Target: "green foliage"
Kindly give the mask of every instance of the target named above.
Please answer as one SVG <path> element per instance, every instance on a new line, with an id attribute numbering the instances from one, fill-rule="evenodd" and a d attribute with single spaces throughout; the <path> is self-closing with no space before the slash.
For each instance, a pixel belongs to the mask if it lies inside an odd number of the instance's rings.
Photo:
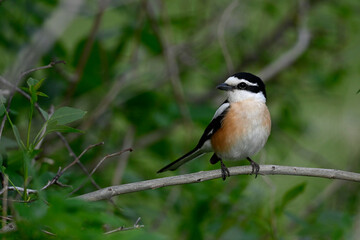
<path id="1" fill-rule="evenodd" d="M 46 239 L 50 236 L 42 231 L 56 232 L 56 238 L 65 239 L 104 239 L 103 226 L 107 226 L 113 228 L 124 223 L 124 220 L 111 214 L 107 213 L 107 208 L 105 203 L 90 203 L 75 199 L 66 199 L 66 192 L 59 191 L 61 192 L 52 192 L 44 199 L 27 204 L 19 203 L 14 204 L 14 207 L 18 215 L 16 223 L 19 230 L 12 234 L 8 234 L 7 239 Z M 108 239 L 112 239 L 110 236 Z"/>
<path id="2" fill-rule="evenodd" d="M 295 199 L 301 194 L 304 192 L 306 185 L 306 183 L 304 182 L 302 183 L 301 183 L 288 190 L 284 195 L 281 201 L 276 207 L 276 212 L 279 214 L 283 212 L 285 208 L 289 203 Z"/>
<path id="3" fill-rule="evenodd" d="M 84 2 L 79 12 L 72 8 L 68 16 L 75 12 L 74 18 L 60 35 L 44 36 L 34 46 L 34 35 L 43 33 L 42 29 L 66 6 L 59 1 L 1 1 L 0 14 L 3 22 L 0 26 L 0 75 L 13 84 L 24 71 L 36 66 L 44 66 L 55 60 L 65 60 L 66 64 L 32 72 L 30 78 L 21 80 L 18 87 L 28 94 L 29 100 L 18 93 L 13 96 L 8 113 L 8 90 L 0 81 L 0 119 L 7 118 L 0 140 L 0 158 L 2 179 L 9 179 L 9 185 L 39 190 L 62 169 L 74 160 L 62 141 L 54 132 L 64 132 L 70 148 L 78 155 L 91 144 L 104 141 L 104 146 L 88 151 L 80 160 L 89 172 L 106 155 L 131 146 L 136 150 L 129 155 L 106 160 L 92 177 L 100 187 L 198 171 L 220 168 L 208 163 L 210 156 L 206 155 L 174 172 L 157 175 L 155 171 L 193 148 L 217 108 L 225 98 L 214 87 L 235 71 L 247 71 L 257 74 L 297 46 L 299 28 L 303 22 L 311 33 L 311 40 L 304 52 L 284 69 L 267 81 L 267 101 L 272 117 L 272 133 L 265 147 L 254 159 L 258 163 L 343 169 L 359 172 L 360 112 L 358 97 L 359 92 L 360 20 L 358 13 L 360 2 L 356 0 L 330 1 L 309 1 L 300 9 L 302 5 L 292 1 L 215 1 L 204 3 L 200 1 L 150 1 L 110 2 L 102 13 L 95 2 Z M 124 195 L 113 199 L 117 208 L 107 201 L 100 203 L 86 203 L 71 199 L 70 192 L 85 183 L 76 194 L 82 194 L 96 190 L 80 168 L 73 166 L 62 175 L 59 181 L 72 187 L 64 188 L 55 185 L 36 194 L 9 191 L 7 214 L 14 217 L 18 230 L 4 235 L 8 239 L 51 239 L 43 230 L 55 233 L 59 239 L 309 239 L 357 239 L 360 205 L 359 185 L 315 178 L 280 176 L 257 177 L 247 176 L 231 177 L 225 181 L 215 180 L 193 185 L 169 187 Z M 131 227 L 139 216 L 146 228 L 107 235 L 103 232 L 123 226 Z M 180 107 L 189 110 L 192 123 L 186 122 Z M 245 162 L 226 162 L 227 166 L 249 164 Z"/>
<path id="4" fill-rule="evenodd" d="M 39 144 L 39 142 L 45 138 L 47 134 L 57 131 L 58 132 L 81 132 L 81 131 L 65 125 L 83 118 L 86 112 L 78 109 L 67 107 L 62 107 L 55 111 L 51 117 L 45 111 L 40 108 L 40 111 L 43 115 L 46 121 L 42 125 L 35 138 L 30 143 L 30 136 L 35 104 L 37 104 L 38 96 L 47 96 L 47 95 L 38 91 L 44 80 L 39 81 L 33 78 L 29 78 L 27 82 L 28 88 L 23 88 L 26 92 L 30 94 L 30 106 L 28 123 L 27 140 L 25 145 L 21 138 L 19 131 L 16 125 L 15 126 L 6 110 L 5 112 L 7 119 L 11 126 L 13 133 L 18 144 L 19 150 L 21 150 L 23 158 L 23 170 L 24 188 L 23 197 L 24 201 L 32 200 L 28 197 L 27 188 L 29 177 L 29 169 L 35 175 L 31 165 L 31 161 L 40 153 L 40 150 L 34 148 Z M 5 101 L 1 99 L 1 105 L 4 110 L 5 108 Z M 2 173 L 5 174 L 5 167 L 2 168 Z M 35 177 L 37 176 L 30 176 Z"/>
<path id="5" fill-rule="evenodd" d="M 58 109 L 57 109 L 48 121 L 49 124 L 53 124 L 52 123 L 59 125 L 64 125 L 80 119 L 83 118 L 86 113 L 86 112 L 79 109 L 77 109 L 69 107 L 62 107 Z"/>

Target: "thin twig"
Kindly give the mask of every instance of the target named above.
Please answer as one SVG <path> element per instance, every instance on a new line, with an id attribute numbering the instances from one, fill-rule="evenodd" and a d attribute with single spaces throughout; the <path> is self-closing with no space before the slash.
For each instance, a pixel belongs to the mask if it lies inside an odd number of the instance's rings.
<path id="1" fill-rule="evenodd" d="M 13 221 L 13 219 L 11 215 L 9 216 L 7 216 L 3 217 L 5 216 L 0 216 L 2 220 L 3 219 L 10 221 Z"/>
<path id="2" fill-rule="evenodd" d="M 65 138 L 60 132 L 56 132 L 56 133 L 61 140 L 64 144 L 68 151 L 71 157 L 73 157 L 75 160 L 77 157 L 76 155 L 70 146 L 68 142 Z M 86 175 L 90 178 L 92 185 L 98 189 L 100 189 L 100 187 L 95 181 L 93 178 L 89 177 L 89 172 L 88 171 L 84 165 L 79 161 L 77 161 L 77 164 L 85 174 Z"/>
<path id="3" fill-rule="evenodd" d="M 114 153 L 106 155 L 105 157 L 101 159 L 94 169 L 91 171 L 90 175 L 91 177 L 98 168 L 106 159 L 116 156 L 120 155 L 125 152 L 130 151 L 128 152 L 132 152 L 133 150 L 132 148 L 129 148 L 125 149 L 121 151 Z"/>
<path id="4" fill-rule="evenodd" d="M 68 169 L 78 162 L 83 155 L 88 151 L 93 148 L 101 145 L 104 145 L 104 142 L 99 142 L 101 143 L 98 143 L 90 145 L 84 150 L 83 151 L 76 159 L 62 170 L 62 174 Z"/>
<path id="5" fill-rule="evenodd" d="M 99 167 L 106 159 L 123 154 L 125 152 L 132 152 L 133 150 L 132 148 L 128 148 L 121 151 L 115 153 L 109 154 L 102 158 L 90 173 L 89 176 L 90 177 L 92 176 Z M 76 192 L 80 189 L 85 185 L 85 182 L 83 182 L 83 183 L 69 194 L 70 195 L 74 194 Z"/>
<path id="6" fill-rule="evenodd" d="M 0 195 L 4 194 L 4 199 L 5 197 L 5 193 L 10 190 L 13 191 L 24 192 L 24 188 L 16 186 L 15 187 L 11 186 L 6 186 L 8 187 L 3 186 L 5 187 L 0 191 Z M 38 193 L 38 191 L 33 189 L 26 189 L 28 195 L 29 194 L 34 194 Z M 4 178 L 7 179 L 9 178 Z"/>
<path id="7" fill-rule="evenodd" d="M 191 118 L 189 109 L 186 103 L 185 97 L 184 93 L 179 74 L 180 74 L 179 68 L 176 57 L 175 48 L 170 45 L 168 38 L 169 33 L 165 34 L 163 32 L 163 28 L 160 28 L 156 20 L 155 14 L 151 4 L 156 2 L 146 1 L 144 3 L 146 12 L 153 30 L 159 39 L 162 49 L 163 56 L 165 60 L 167 74 L 169 78 L 174 94 L 175 100 L 176 101 L 183 119 L 188 123 L 191 123 Z M 167 18 L 163 20 L 168 26 L 169 19 Z"/>
<path id="8" fill-rule="evenodd" d="M 266 81 L 272 78 L 277 74 L 291 65 L 303 54 L 308 47 L 310 42 L 311 34 L 307 26 L 307 22 L 308 2 L 305 0 L 299 0 L 299 21 L 300 21 L 297 41 L 294 46 L 282 55 L 277 59 L 262 70 L 260 72 L 258 75 L 265 81 Z"/>
<path id="9" fill-rule="evenodd" d="M 15 222 L 10 222 L 10 223 L 6 225 L 0 229 L 0 233 L 3 233 L 12 232 L 17 230 L 17 226 L 16 226 Z"/>
<path id="10" fill-rule="evenodd" d="M 76 72 L 74 77 L 74 81 L 72 82 L 66 95 L 68 96 L 66 98 L 68 102 L 71 99 L 77 88 L 78 84 L 82 77 L 87 63 L 92 49 L 94 44 L 96 35 L 100 27 L 103 16 L 109 2 L 108 0 L 101 0 L 99 1 L 98 2 L 98 11 L 93 22 L 90 32 L 87 36 L 88 36 L 78 64 L 77 63 Z"/>
<path id="11" fill-rule="evenodd" d="M 67 28 L 68 26 L 77 15 L 77 13 L 82 9 L 82 5 L 86 2 L 83 0 L 62 0 L 56 7 L 49 15 L 49 16 L 46 20 L 42 22 L 42 26 L 33 33 L 28 42 L 26 46 L 22 47 L 20 51 L 19 51 L 13 64 L 5 71 L 5 75 L 7 79 L 11 80 L 13 84 L 17 86 L 19 83 L 18 78 L 21 72 L 25 71 L 30 68 L 39 61 L 44 54 L 49 52 L 47 51 L 51 49 L 54 44 Z"/>
<path id="12" fill-rule="evenodd" d="M 56 236 L 56 234 L 50 232 L 45 230 L 42 230 L 40 231 L 48 235 L 52 236 Z"/>
<path id="13" fill-rule="evenodd" d="M 78 158 L 70 146 L 68 142 L 65 138 L 60 132 L 56 132 L 56 133 L 67 149 L 71 157 L 75 158 L 74 162 Z M 88 170 L 86 168 L 80 161 L 76 161 L 76 163 L 87 176 L 90 180 L 93 186 L 98 189 L 102 189 L 101 188 L 89 174 Z M 26 93 L 17 87 L 13 85 L 0 76 L 0 80 L 3 81 L 18 92 L 29 100 L 31 97 Z M 62 186 L 66 186 L 65 185 L 61 183 L 56 179 L 54 178 L 53 180 L 48 182 L 42 189 L 43 190 L 49 187 L 50 185 L 55 184 Z M 45 117 L 40 109 L 40 107 L 36 102 L 35 107 L 37 109 L 44 121 L 46 121 Z M 110 199 L 110 203 L 113 204 L 114 207 L 118 208 L 114 201 Z M 57 175 L 60 174 L 61 168 L 59 168 Z"/>
<path id="14" fill-rule="evenodd" d="M 47 65 L 43 66 L 30 69 L 21 73 L 20 77 L 21 79 L 33 72 L 40 70 L 51 68 L 55 66 L 57 64 L 61 64 L 59 63 L 65 64 L 67 63 L 63 60 L 59 60 L 57 61 L 53 61 L 51 62 Z"/>
<path id="15" fill-rule="evenodd" d="M 45 138 L 44 137 L 45 134 L 47 129 L 47 122 L 44 124 L 46 124 L 43 129 L 39 137 L 39 139 L 41 139 L 35 147 L 35 149 L 40 149 L 41 146 L 44 141 Z M 51 118 L 54 113 L 54 107 L 52 104 L 48 113 L 49 119 Z"/>
<path id="16" fill-rule="evenodd" d="M 121 182 L 123 175 L 124 172 L 127 165 L 128 160 L 130 155 L 129 153 L 125 154 L 122 154 L 119 158 L 117 165 L 115 169 L 112 181 L 112 185 L 119 185 Z M 123 143 L 122 149 L 129 148 L 134 145 L 134 136 L 135 132 L 134 127 L 130 127 L 126 134 L 124 138 Z"/>
<path id="17" fill-rule="evenodd" d="M 138 67 L 139 61 L 138 57 L 139 49 L 141 41 L 141 33 L 143 28 L 142 26 L 144 22 L 144 14 L 141 13 L 137 20 L 136 27 L 137 30 L 134 34 L 135 39 L 131 42 L 135 45 L 134 46 L 131 51 L 129 59 L 130 59 L 129 64 L 130 67 L 127 72 L 122 73 L 120 76 L 116 77 L 112 84 L 108 89 L 110 89 L 106 93 L 98 103 L 98 104 L 90 114 L 83 122 L 81 125 L 81 129 L 86 130 L 93 125 L 93 122 L 97 120 L 105 111 L 109 109 L 109 105 L 113 104 L 115 99 L 119 94 L 119 92 L 129 84 L 135 82 L 129 80 L 137 79 L 136 74 L 138 74 Z"/>
<path id="18" fill-rule="evenodd" d="M 121 231 L 126 231 L 130 230 L 139 229 L 144 227 L 144 225 L 139 225 L 138 223 L 140 222 L 141 218 L 140 216 L 134 224 L 133 227 L 123 227 L 123 226 L 118 228 L 104 233 L 105 234 L 109 234 Z"/>
<path id="19" fill-rule="evenodd" d="M 221 178 L 221 171 L 219 170 L 203 171 L 189 174 L 160 178 L 121 185 L 108 187 L 103 189 L 78 196 L 77 198 L 89 201 L 95 201 L 109 199 L 114 196 L 129 193 L 175 185 L 178 185 L 201 182 L 218 178 Z M 326 178 L 360 182 L 360 174 L 358 173 L 344 171 L 332 169 L 311 168 L 287 166 L 269 165 L 260 165 L 259 175 L 281 175 L 304 176 Z M 251 174 L 252 170 L 251 166 L 239 166 L 229 168 L 231 176 Z"/>
<path id="20" fill-rule="evenodd" d="M 9 98 L 8 99 L 7 107 L 6 111 L 9 112 L 10 107 L 13 96 L 15 92 L 16 91 L 20 93 L 24 96 L 29 100 L 32 98 L 26 93 L 15 85 L 14 85 L 9 82 L 4 78 L 1 75 L 0 77 L 0 82 L 1 82 L 12 89 L 12 92 Z M 65 61 L 60 60 L 58 61 L 53 61 L 48 64 L 48 65 L 30 69 L 20 74 L 19 81 L 24 77 L 29 74 L 36 71 L 44 69 L 51 68 L 57 64 L 61 63 L 65 64 Z M 0 141 L 1 139 L 2 133 L 5 125 L 6 119 L 6 115 L 4 115 L 0 126 Z M 35 107 L 39 109 L 39 107 L 37 103 L 36 102 Z"/>
<path id="21" fill-rule="evenodd" d="M 228 72 L 228 74 L 232 74 L 234 71 L 234 65 L 229 52 L 226 42 L 225 38 L 225 34 L 226 24 L 230 18 L 234 16 L 232 13 L 234 9 L 238 6 L 238 1 L 234 0 L 227 6 L 222 15 L 219 22 L 217 30 L 217 36 L 221 50 L 225 60 Z"/>
<path id="22" fill-rule="evenodd" d="M 97 146 L 105 144 L 103 143 L 105 142 L 101 142 L 99 143 L 90 145 L 84 150 L 83 151 L 79 156 L 75 158 L 75 160 L 68 165 L 63 169 L 59 168 L 59 170 L 58 172 L 52 180 L 48 181 L 48 183 L 40 190 L 44 190 L 50 186 L 54 184 L 56 184 L 60 185 L 62 183 L 58 183 L 59 178 L 63 175 L 66 170 L 67 172 L 67 170 L 78 162 L 79 162 L 79 160 L 86 152 L 92 148 L 96 147 Z"/>
<path id="23" fill-rule="evenodd" d="M 3 229 L 6 225 L 7 209 L 8 187 L 8 178 L 4 173 L 3 188 L 4 189 L 5 189 L 3 193 L 4 193 L 4 197 L 2 203 L 2 227 Z"/>

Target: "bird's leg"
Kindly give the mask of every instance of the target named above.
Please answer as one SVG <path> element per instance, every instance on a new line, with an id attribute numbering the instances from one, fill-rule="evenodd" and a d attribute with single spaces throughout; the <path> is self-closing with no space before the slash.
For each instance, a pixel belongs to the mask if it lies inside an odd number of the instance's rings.
<path id="1" fill-rule="evenodd" d="M 225 182 L 226 178 L 226 177 L 230 177 L 230 173 L 228 169 L 223 162 L 221 158 L 220 160 L 221 166 L 221 170 L 222 178 Z"/>
<path id="2" fill-rule="evenodd" d="M 250 163 L 252 167 L 252 170 L 251 174 L 254 174 L 255 171 L 255 178 L 257 178 L 258 173 L 260 169 L 260 166 L 255 162 L 251 159 L 249 158 L 251 157 L 247 157 L 247 159 Z"/>
<path id="3" fill-rule="evenodd" d="M 215 154 L 217 153 L 214 153 L 211 158 L 210 161 L 211 164 L 215 164 L 221 160 L 221 158 L 220 158 Z"/>

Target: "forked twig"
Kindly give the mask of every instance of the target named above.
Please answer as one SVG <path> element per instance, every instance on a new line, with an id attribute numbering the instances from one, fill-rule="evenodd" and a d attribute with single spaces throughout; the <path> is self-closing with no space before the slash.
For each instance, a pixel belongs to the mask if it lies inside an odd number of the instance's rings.
<path id="1" fill-rule="evenodd" d="M 133 150 L 132 148 L 129 148 L 125 149 L 121 151 L 115 153 L 109 154 L 102 158 L 90 173 L 89 176 L 90 178 L 94 173 L 105 160 L 112 157 L 120 155 L 127 151 L 132 152 Z M 76 192 L 84 186 L 85 182 L 83 183 L 78 187 L 69 194 L 71 195 Z"/>
<path id="2" fill-rule="evenodd" d="M 75 160 L 68 165 L 62 170 L 61 171 L 61 166 L 59 169 L 57 173 L 53 179 L 49 181 L 48 182 L 41 190 L 45 190 L 46 189 L 50 186 L 54 184 L 57 184 L 61 186 L 65 186 L 63 184 L 58 182 L 59 179 L 64 173 L 66 171 L 71 167 L 76 164 L 83 155 L 89 150 L 97 146 L 105 144 L 103 143 L 105 142 L 101 142 L 99 143 L 90 145 L 84 150 L 83 151 L 79 156 L 75 158 Z"/>
<path id="3" fill-rule="evenodd" d="M 20 78 L 21 79 L 25 77 L 27 75 L 33 72 L 40 70 L 51 68 L 55 66 L 57 64 L 63 63 L 61 64 L 65 64 L 67 63 L 63 60 L 56 60 L 58 61 L 53 61 L 51 62 L 47 65 L 43 66 L 30 69 L 21 73 Z"/>
<path id="4" fill-rule="evenodd" d="M 118 228 L 104 233 L 105 234 L 110 234 L 121 231 L 126 231 L 130 230 L 139 229 L 144 227 L 144 225 L 139 225 L 138 223 L 140 222 L 141 218 L 142 217 L 139 217 L 132 227 L 126 227 L 122 226 Z"/>

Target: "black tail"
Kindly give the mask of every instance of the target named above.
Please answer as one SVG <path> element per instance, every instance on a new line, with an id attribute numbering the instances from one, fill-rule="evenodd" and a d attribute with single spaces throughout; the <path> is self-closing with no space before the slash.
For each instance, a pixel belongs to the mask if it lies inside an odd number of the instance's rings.
<path id="1" fill-rule="evenodd" d="M 179 167 L 187 162 L 200 156 L 205 153 L 198 148 L 195 148 L 183 156 L 169 164 L 164 167 L 158 171 L 156 172 L 159 173 L 170 170 L 170 171 L 174 171 L 175 170 Z"/>

